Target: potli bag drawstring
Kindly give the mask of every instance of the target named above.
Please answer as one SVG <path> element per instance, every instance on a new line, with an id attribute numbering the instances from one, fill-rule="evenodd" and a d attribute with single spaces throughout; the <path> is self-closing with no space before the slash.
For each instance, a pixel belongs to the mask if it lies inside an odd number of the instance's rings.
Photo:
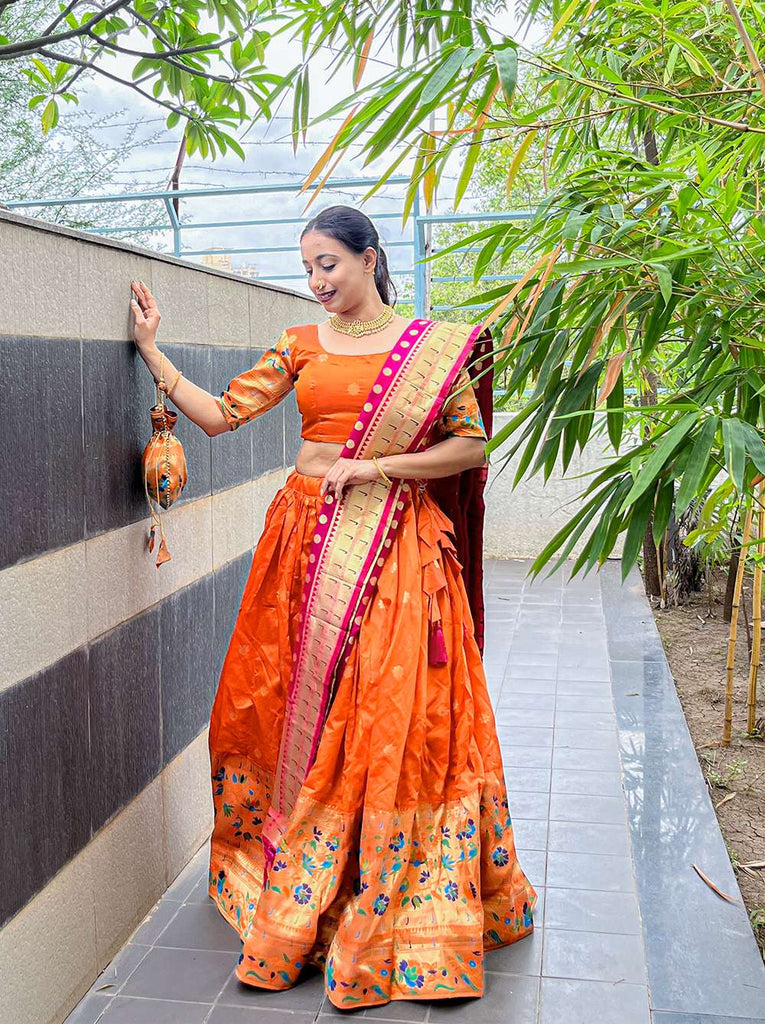
<path id="1" fill-rule="evenodd" d="M 144 487 L 152 521 L 148 541 L 148 551 L 153 551 L 157 525 L 161 538 L 156 563 L 156 567 L 171 559 L 165 536 L 161 510 L 167 510 L 179 496 L 188 481 L 187 465 L 182 445 L 173 430 L 178 418 L 178 413 L 166 407 L 165 398 L 171 392 L 181 375 L 180 370 L 171 386 L 167 388 L 163 373 L 164 354 L 160 353 L 159 379 L 155 383 L 157 402 L 150 410 L 153 433 L 143 452 L 142 463 Z"/>

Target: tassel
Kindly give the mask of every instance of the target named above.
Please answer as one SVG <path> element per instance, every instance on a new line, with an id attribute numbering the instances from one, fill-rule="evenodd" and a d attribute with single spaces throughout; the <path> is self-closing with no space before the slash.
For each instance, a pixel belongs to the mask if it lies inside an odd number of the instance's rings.
<path id="1" fill-rule="evenodd" d="M 167 548 L 166 541 L 163 535 L 160 544 L 156 564 L 157 568 L 165 562 L 170 560 L 172 556 L 170 554 Z"/>
<path id="2" fill-rule="evenodd" d="M 447 650 L 444 636 L 440 621 L 435 624 L 435 628 L 431 622 L 429 636 L 429 663 L 432 665 L 443 665 L 447 664 L 448 660 Z"/>
<path id="3" fill-rule="evenodd" d="M 428 655 L 429 665 L 445 665 L 449 661 L 443 631 L 441 625 L 440 611 L 436 594 L 431 594 L 429 598 L 429 622 Z"/>
<path id="4" fill-rule="evenodd" d="M 152 523 L 148 540 L 148 548 L 149 552 L 153 551 L 155 540 L 155 536 L 156 524 Z"/>

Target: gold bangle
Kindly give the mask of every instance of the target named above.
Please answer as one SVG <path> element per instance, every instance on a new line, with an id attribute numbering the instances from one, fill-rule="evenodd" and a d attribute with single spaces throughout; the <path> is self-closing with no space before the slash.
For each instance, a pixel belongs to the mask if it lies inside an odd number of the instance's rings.
<path id="1" fill-rule="evenodd" d="M 372 460 L 376 467 L 381 477 L 387 484 L 392 485 L 393 481 L 388 477 L 379 464 L 377 456 L 372 456 Z"/>
<path id="2" fill-rule="evenodd" d="M 182 370 L 178 370 L 177 374 L 171 385 L 167 388 L 166 393 L 167 397 L 169 397 L 173 389 L 176 385 L 182 374 Z"/>

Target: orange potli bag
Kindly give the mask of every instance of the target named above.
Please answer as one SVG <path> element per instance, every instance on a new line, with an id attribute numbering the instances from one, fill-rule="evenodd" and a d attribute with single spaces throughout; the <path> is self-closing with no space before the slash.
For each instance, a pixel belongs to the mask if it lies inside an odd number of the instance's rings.
<path id="1" fill-rule="evenodd" d="M 160 509 L 167 510 L 179 497 L 188 480 L 187 462 L 182 444 L 173 431 L 178 418 L 178 413 L 166 407 L 165 400 L 181 375 L 180 371 L 170 387 L 166 386 L 163 374 L 163 354 L 160 358 L 159 380 L 155 382 L 157 402 L 150 410 L 153 433 L 143 452 L 142 467 L 145 490 L 152 520 L 148 543 L 149 551 L 153 551 L 156 529 L 159 525 L 161 539 L 156 562 L 156 567 L 171 559 L 166 542 Z"/>

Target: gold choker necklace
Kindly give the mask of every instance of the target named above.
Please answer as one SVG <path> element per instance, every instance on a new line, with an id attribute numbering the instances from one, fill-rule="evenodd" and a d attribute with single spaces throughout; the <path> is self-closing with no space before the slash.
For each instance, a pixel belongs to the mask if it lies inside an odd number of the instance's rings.
<path id="1" fill-rule="evenodd" d="M 334 314 L 329 320 L 330 326 L 339 332 L 355 337 L 359 337 L 378 332 L 384 328 L 393 318 L 393 308 L 386 304 L 381 314 L 372 320 L 366 321 L 360 320 L 346 321 L 341 319 L 338 314 Z"/>

